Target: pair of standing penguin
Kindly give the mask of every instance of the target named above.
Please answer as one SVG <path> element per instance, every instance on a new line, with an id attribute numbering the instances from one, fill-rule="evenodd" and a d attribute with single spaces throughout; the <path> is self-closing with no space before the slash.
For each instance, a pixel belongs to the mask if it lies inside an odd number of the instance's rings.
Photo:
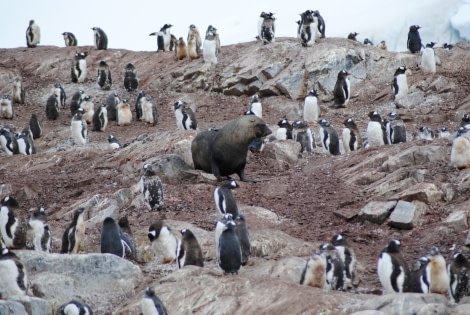
<path id="1" fill-rule="evenodd" d="M 316 37 L 325 38 L 325 30 L 326 26 L 323 18 L 318 10 L 308 10 L 300 14 L 301 18 L 298 22 L 297 36 L 300 40 L 303 47 L 311 46 L 315 43 Z"/>
<path id="2" fill-rule="evenodd" d="M 321 244 L 318 251 L 314 250 L 308 260 L 301 274 L 300 284 L 316 287 L 326 290 L 345 290 L 357 286 L 359 282 L 357 274 L 357 261 L 354 249 L 351 246 L 344 235 L 340 234 L 336 234 L 330 239 L 330 243 L 325 243 Z"/>

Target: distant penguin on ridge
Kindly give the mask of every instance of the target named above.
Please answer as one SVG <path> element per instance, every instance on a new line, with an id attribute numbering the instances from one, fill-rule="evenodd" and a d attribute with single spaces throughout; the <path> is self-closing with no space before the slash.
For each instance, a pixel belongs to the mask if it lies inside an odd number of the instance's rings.
<path id="1" fill-rule="evenodd" d="M 422 45 L 421 38 L 418 30 L 421 28 L 419 25 L 411 25 L 409 28 L 407 43 L 407 47 L 410 52 L 414 54 L 421 51 Z"/>
<path id="2" fill-rule="evenodd" d="M 94 38 L 95 48 L 99 50 L 106 50 L 108 46 L 108 38 L 106 34 L 101 28 L 97 27 L 92 27 L 94 28 L 90 28 L 94 31 Z"/>
<path id="3" fill-rule="evenodd" d="M 77 46 L 78 44 L 78 42 L 74 34 L 70 32 L 64 32 L 62 33 L 64 40 L 66 48 L 67 47 L 73 46 Z"/>
<path id="4" fill-rule="evenodd" d="M 434 42 L 429 42 L 425 47 L 425 48 L 422 53 L 420 67 L 423 72 L 434 73 L 436 72 L 436 64 L 441 66 L 441 62 L 439 58 L 436 54 L 433 48 L 436 43 Z"/>
<path id="5" fill-rule="evenodd" d="M 75 83 L 82 83 L 85 81 L 87 73 L 87 67 L 86 58 L 89 54 L 86 52 L 81 52 L 75 54 L 72 64 L 71 73 L 72 82 Z"/>
<path id="6" fill-rule="evenodd" d="M 180 37 L 177 42 L 176 45 L 175 54 L 176 60 L 181 60 L 187 57 L 188 53 L 187 52 L 187 48 L 186 43 L 183 38 L 184 37 Z"/>
<path id="7" fill-rule="evenodd" d="M 138 79 L 137 74 L 137 70 L 134 65 L 133 63 L 128 63 L 125 68 L 124 73 L 124 85 L 125 89 L 129 92 L 135 91 L 138 87 L 139 80 Z"/>
<path id="8" fill-rule="evenodd" d="M 275 42 L 275 22 L 276 18 L 274 17 L 274 13 L 269 12 L 264 14 L 262 23 L 261 24 L 261 29 L 260 38 L 263 42 L 263 44 L 267 44 L 273 42 Z"/>
<path id="9" fill-rule="evenodd" d="M 209 25 L 208 30 L 207 28 L 205 39 L 203 45 L 203 58 L 204 62 L 213 63 L 213 64 L 217 64 L 218 53 L 217 40 L 216 36 L 217 34 L 217 29 L 211 25 Z"/>
<path id="10" fill-rule="evenodd" d="M 317 30 L 317 27 L 315 23 L 314 14 L 313 10 L 307 10 L 301 14 L 301 18 L 299 24 L 298 34 L 301 41 L 302 46 L 305 47 L 311 46 L 315 43 L 315 39 Z"/>
<path id="11" fill-rule="evenodd" d="M 316 37 L 325 38 L 325 34 L 326 26 L 325 22 L 323 18 L 320 14 L 319 10 L 314 10 L 313 12 L 314 22 L 316 25 L 317 26 L 316 31 Z"/>
<path id="12" fill-rule="evenodd" d="M 199 31 L 195 25 L 191 24 L 189 28 L 187 40 L 187 46 L 188 54 L 191 59 L 195 59 L 200 58 L 201 54 L 202 40 Z"/>
<path id="13" fill-rule="evenodd" d="M 26 35 L 27 47 L 30 48 L 35 48 L 40 42 L 41 36 L 40 27 L 36 24 L 34 20 L 29 20 L 29 25 L 26 31 Z"/>

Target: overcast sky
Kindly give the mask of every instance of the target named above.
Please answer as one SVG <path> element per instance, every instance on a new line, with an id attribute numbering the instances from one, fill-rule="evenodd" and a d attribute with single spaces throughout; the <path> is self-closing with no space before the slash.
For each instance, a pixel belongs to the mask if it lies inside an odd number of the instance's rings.
<path id="1" fill-rule="evenodd" d="M 406 40 L 409 26 L 414 23 L 422 26 L 421 35 L 423 42 L 438 41 L 442 44 L 446 42 L 456 42 L 456 36 L 447 31 L 450 17 L 456 13 L 458 6 L 465 0 L 428 0 L 420 1 L 400 0 L 388 1 L 366 0 L 332 0 L 327 2 L 297 1 L 259 1 L 247 0 L 227 1 L 185 0 L 171 1 L 115 0 L 111 1 L 87 0 L 72 1 L 60 0 L 2 0 L 2 16 L 0 20 L 0 48 L 26 47 L 25 33 L 30 19 L 34 19 L 41 28 L 41 45 L 52 45 L 63 47 L 64 43 L 61 33 L 68 31 L 76 35 L 79 45 L 93 45 L 93 32 L 91 28 L 95 26 L 101 27 L 107 34 L 109 39 L 109 48 L 122 48 L 137 51 L 156 51 L 156 38 L 148 36 L 151 32 L 157 31 L 166 23 L 173 24 L 172 33 L 176 36 L 186 38 L 189 25 L 194 23 L 203 34 L 210 23 L 219 30 L 222 45 L 251 41 L 257 34 L 257 21 L 261 11 L 274 12 L 276 19 L 276 36 L 295 37 L 298 14 L 308 9 L 318 9 L 326 22 L 326 37 L 346 37 L 352 31 L 360 33 L 358 39 L 362 41 L 367 36 L 376 44 L 385 39 L 390 49 L 406 50 Z"/>

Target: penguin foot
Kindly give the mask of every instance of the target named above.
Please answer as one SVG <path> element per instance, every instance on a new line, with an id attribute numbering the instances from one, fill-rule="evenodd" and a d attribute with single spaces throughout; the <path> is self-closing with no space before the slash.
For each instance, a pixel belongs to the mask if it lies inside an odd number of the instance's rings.
<path id="1" fill-rule="evenodd" d="M 173 264 L 175 260 L 174 258 L 166 258 L 162 260 L 161 263 L 162 264 Z"/>

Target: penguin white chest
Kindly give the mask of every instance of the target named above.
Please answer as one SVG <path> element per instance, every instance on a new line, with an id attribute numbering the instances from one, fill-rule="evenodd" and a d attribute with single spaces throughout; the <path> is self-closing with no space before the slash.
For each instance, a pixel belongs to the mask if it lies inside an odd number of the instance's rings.
<path id="1" fill-rule="evenodd" d="M 143 298 L 141 302 L 141 310 L 143 315 L 160 315 L 155 306 L 154 302 L 149 298 Z"/>
<path id="2" fill-rule="evenodd" d="M 262 119 L 262 104 L 259 102 L 255 102 L 251 104 L 250 108 L 253 113 L 258 117 Z"/>
<path id="3" fill-rule="evenodd" d="M 78 75 L 78 82 L 84 82 L 85 79 L 87 74 L 87 67 L 86 60 L 84 59 L 82 59 L 78 61 L 78 66 L 81 72 Z"/>
<path id="4" fill-rule="evenodd" d="M 44 232 L 44 223 L 38 220 L 30 220 L 29 222 L 29 226 L 30 226 L 33 233 L 33 240 L 34 250 L 38 251 L 42 251 L 41 240 L 42 237 Z"/>
<path id="5" fill-rule="evenodd" d="M 18 225 L 18 219 L 15 218 L 15 222 L 9 227 L 9 231 L 7 231 L 6 227 L 7 223 L 9 220 L 9 215 L 8 213 L 9 211 L 7 207 L 1 207 L 0 212 L 0 225 L 1 223 L 0 229 L 1 233 L 0 234 L 4 243 L 7 248 L 12 247 L 13 247 L 13 244 L 14 234 Z M 7 235 L 11 233 L 12 237 L 11 238 Z"/>
<path id="6" fill-rule="evenodd" d="M 86 124 L 80 120 L 73 120 L 71 124 L 71 130 L 72 138 L 75 144 L 86 144 L 86 138 L 82 135 L 83 124 L 87 125 Z"/>
<path id="7" fill-rule="evenodd" d="M 383 287 L 386 294 L 395 292 L 392 285 L 392 278 L 391 280 L 392 274 L 393 268 L 394 268 L 391 256 L 387 253 L 382 253 L 379 259 L 378 264 L 378 268 L 377 268 L 379 279 Z M 397 277 L 396 281 L 398 285 L 399 291 L 403 287 L 404 279 L 404 271 L 402 267 L 398 267 L 400 268 L 400 273 Z"/>
<path id="8" fill-rule="evenodd" d="M 175 236 L 170 232 L 166 226 L 161 228 L 161 230 L 158 238 L 153 242 L 152 247 L 154 251 L 155 255 L 159 261 L 165 260 L 169 260 L 174 261 L 176 258 L 177 244 L 177 240 Z"/>
<path id="9" fill-rule="evenodd" d="M 185 129 L 183 125 L 183 122 L 184 116 L 181 110 L 182 109 L 179 109 L 175 110 L 175 116 L 178 129 L 182 130 L 186 130 Z"/>
<path id="10" fill-rule="evenodd" d="M 408 89 L 407 76 L 404 74 L 400 74 L 396 76 L 398 88 L 398 92 L 395 96 L 396 99 L 404 96 L 408 94 Z"/>
<path id="11" fill-rule="evenodd" d="M 436 63 L 435 54 L 433 49 L 428 47 L 429 48 L 425 48 L 422 54 L 421 65 L 421 67 L 424 72 L 428 72 L 435 73 L 436 71 Z"/>
<path id="12" fill-rule="evenodd" d="M 10 259 L 0 261 L 0 275 L 2 275 L 0 278 L 0 287 L 2 291 L 2 297 L 7 298 L 14 295 L 23 295 L 25 292 L 18 285 L 18 280 L 23 282 L 23 279 L 18 279 L 19 274 L 18 269 L 14 261 Z M 26 274 L 23 285 L 27 284 Z"/>
<path id="13" fill-rule="evenodd" d="M 216 42 L 213 40 L 205 40 L 203 46 L 203 58 L 205 62 L 213 63 L 216 64 L 217 62 L 217 53 Z"/>
<path id="14" fill-rule="evenodd" d="M 306 97 L 303 108 L 303 120 L 309 122 L 313 122 L 318 120 L 320 113 L 320 108 L 316 97 Z"/>
<path id="15" fill-rule="evenodd" d="M 370 147 L 375 146 L 380 146 L 385 144 L 383 138 L 383 132 L 381 123 L 374 121 L 370 121 L 368 124 L 366 132 L 367 132 L 368 142 Z"/>

